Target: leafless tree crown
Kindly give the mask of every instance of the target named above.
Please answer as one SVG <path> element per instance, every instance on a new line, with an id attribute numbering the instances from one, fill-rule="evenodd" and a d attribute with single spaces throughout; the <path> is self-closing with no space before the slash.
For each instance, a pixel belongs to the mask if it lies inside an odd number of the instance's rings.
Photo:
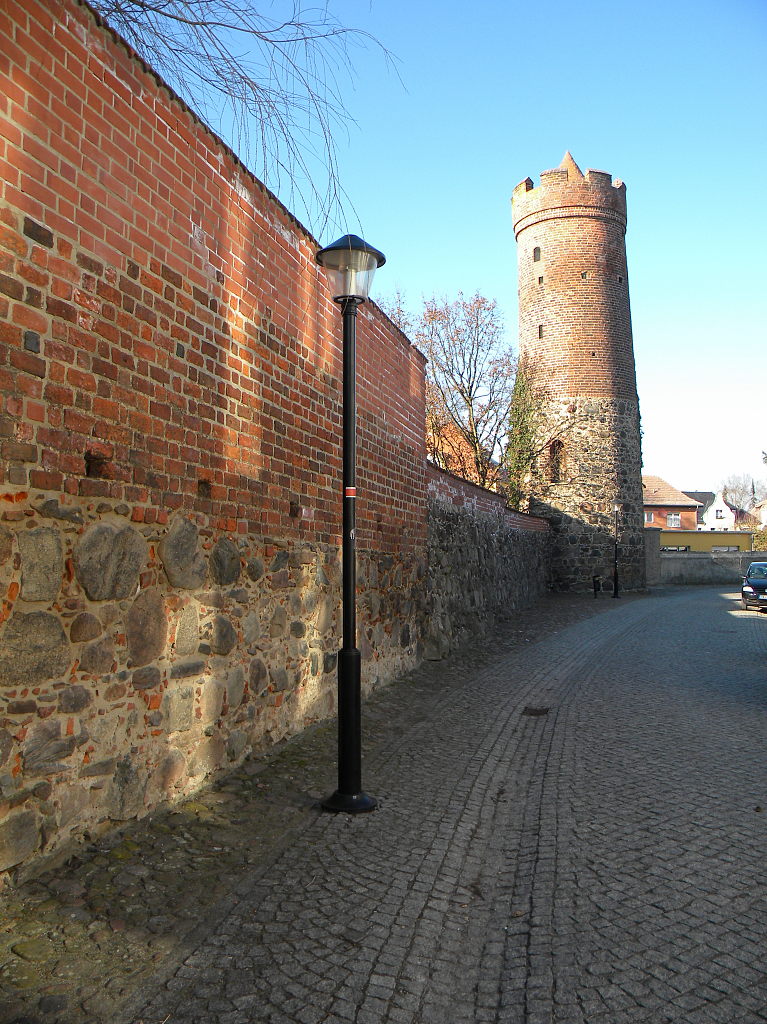
<path id="1" fill-rule="evenodd" d="M 497 486 L 500 461 L 505 446 L 516 364 L 512 350 L 504 341 L 504 328 L 495 302 L 477 293 L 468 300 L 461 293 L 455 301 L 432 299 L 425 301 L 422 313 L 415 317 L 407 313 L 400 294 L 383 303 L 384 310 L 405 332 L 411 335 L 428 358 L 426 389 L 426 431 L 427 453 L 434 463 L 482 486 Z"/>

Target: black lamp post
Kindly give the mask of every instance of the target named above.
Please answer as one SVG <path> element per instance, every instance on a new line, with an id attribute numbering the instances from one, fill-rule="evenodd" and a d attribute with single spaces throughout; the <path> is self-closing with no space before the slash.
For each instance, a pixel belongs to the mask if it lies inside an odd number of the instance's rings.
<path id="1" fill-rule="evenodd" d="M 384 255 L 355 235 L 347 235 L 316 253 L 316 260 L 327 272 L 334 301 L 340 305 L 343 317 L 343 494 L 342 581 L 343 643 L 338 656 L 338 789 L 321 803 L 324 810 L 335 812 L 358 813 L 374 810 L 378 802 L 362 790 L 361 777 L 361 656 L 356 644 L 356 563 L 355 540 L 356 463 L 356 309 L 368 296 L 375 270 L 386 262 Z"/>
<path id="2" fill-rule="evenodd" d="M 613 598 L 619 598 L 619 581 L 618 564 L 619 542 L 618 529 L 619 531 L 619 515 L 624 505 L 616 500 L 613 504 L 614 518 L 614 557 L 613 580 Z"/>

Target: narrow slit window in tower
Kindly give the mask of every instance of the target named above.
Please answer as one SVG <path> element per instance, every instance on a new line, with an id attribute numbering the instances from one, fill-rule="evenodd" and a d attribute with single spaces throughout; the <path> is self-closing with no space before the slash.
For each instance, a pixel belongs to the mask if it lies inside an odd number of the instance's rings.
<path id="1" fill-rule="evenodd" d="M 538 339 L 543 338 L 544 334 L 544 330 L 543 325 L 538 325 Z"/>
<path id="2" fill-rule="evenodd" d="M 561 483 L 563 479 L 565 459 L 565 447 L 563 441 L 556 439 L 550 443 L 548 453 L 548 461 L 549 479 L 551 483 Z"/>
<path id="3" fill-rule="evenodd" d="M 543 276 L 539 276 L 538 279 L 538 284 L 541 285 L 543 284 L 544 280 Z"/>
<path id="4" fill-rule="evenodd" d="M 541 251 L 540 247 L 536 246 L 533 250 L 533 262 L 539 262 L 541 258 Z"/>

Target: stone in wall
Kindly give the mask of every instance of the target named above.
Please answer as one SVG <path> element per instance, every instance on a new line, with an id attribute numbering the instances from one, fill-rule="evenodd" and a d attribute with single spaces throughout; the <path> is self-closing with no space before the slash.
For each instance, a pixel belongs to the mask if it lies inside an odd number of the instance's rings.
<path id="1" fill-rule="evenodd" d="M 212 653 L 224 656 L 228 655 L 234 648 L 237 643 L 237 634 L 231 621 L 225 616 L 221 615 L 217 615 L 211 624 L 210 631 L 210 646 Z"/>
<path id="2" fill-rule="evenodd" d="M 245 688 L 245 674 L 242 666 L 237 666 L 228 673 L 226 681 L 226 698 L 229 708 L 238 708 L 242 702 Z"/>
<path id="3" fill-rule="evenodd" d="M 22 572 L 21 593 L 22 600 L 31 602 L 49 602 L 55 600 L 60 590 L 64 568 L 63 548 L 59 531 L 51 527 L 39 527 L 20 532 L 18 536 Z"/>
<path id="4" fill-rule="evenodd" d="M 38 816 L 31 809 L 8 817 L 0 823 L 0 872 L 15 866 L 28 858 L 39 848 L 41 841 Z"/>
<path id="5" fill-rule="evenodd" d="M 200 637 L 199 614 L 196 605 L 190 603 L 184 607 L 176 626 L 174 646 L 177 655 L 184 657 L 197 653 Z"/>
<path id="6" fill-rule="evenodd" d="M 199 548 L 199 534 L 197 525 L 182 515 L 174 517 L 168 532 L 159 545 L 159 553 L 168 579 L 172 587 L 183 589 L 197 589 L 203 586 L 207 578 L 208 570 L 207 558 Z"/>
<path id="7" fill-rule="evenodd" d="M 150 663 L 164 653 L 167 637 L 167 622 L 163 597 L 158 588 L 148 588 L 140 593 L 134 601 L 126 618 L 126 639 L 132 667 L 141 667 Z"/>
<path id="8" fill-rule="evenodd" d="M 211 736 L 205 738 L 196 748 L 193 756 L 189 764 L 189 772 L 191 776 L 207 775 L 221 767 L 226 758 L 226 746 L 221 736 Z"/>
<path id="9" fill-rule="evenodd" d="M 102 623 L 97 616 L 89 612 L 80 612 L 73 620 L 70 627 L 70 640 L 74 643 L 85 642 L 97 638 L 103 631 Z"/>
<path id="10" fill-rule="evenodd" d="M 106 811 L 109 818 L 115 821 L 125 821 L 134 818 L 142 812 L 144 801 L 145 780 L 143 780 L 129 756 L 125 755 L 118 760 L 108 790 L 106 806 Z"/>
<path id="11" fill-rule="evenodd" d="M 31 686 L 54 679 L 65 674 L 70 666 L 71 658 L 70 645 L 60 621 L 55 615 L 44 611 L 25 612 L 15 611 L 9 620 L 0 638 L 0 686 L 10 687 L 23 685 Z"/>
<path id="12" fill-rule="evenodd" d="M 99 522 L 88 528 L 75 546 L 73 554 L 73 560 L 76 577 L 90 599 L 95 601 L 122 600 L 135 593 L 139 581 L 139 575 L 147 560 L 148 548 L 145 540 L 136 530 L 129 526 L 116 527 L 108 522 Z"/>
<path id="13" fill-rule="evenodd" d="M 162 680 L 162 674 L 159 668 L 155 666 L 146 666 L 133 673 L 131 681 L 134 688 L 138 691 L 144 691 L 158 687 Z"/>
<path id="14" fill-rule="evenodd" d="M 163 708 L 169 733 L 183 732 L 188 730 L 192 727 L 194 719 L 194 691 L 191 686 L 186 685 L 175 689 L 166 691 L 163 701 Z"/>
<path id="15" fill-rule="evenodd" d="M 75 714 L 83 711 L 90 706 L 93 700 L 92 692 L 81 685 L 70 685 L 60 692 L 58 699 L 57 709 L 60 713 L 67 714 Z"/>
<path id="16" fill-rule="evenodd" d="M 210 557 L 210 568 L 213 581 L 220 585 L 228 585 L 237 581 L 240 575 L 240 556 L 239 551 L 235 544 L 227 537 L 221 537 L 213 546 Z"/>
<path id="17" fill-rule="evenodd" d="M 5 729 L 0 729 L 0 766 L 4 765 L 9 759 L 13 746 L 14 740 L 11 734 Z"/>
<path id="18" fill-rule="evenodd" d="M 48 719 L 34 725 L 27 735 L 22 747 L 24 768 L 26 777 L 56 774 L 70 770 L 65 762 L 75 749 L 77 741 L 74 736 L 62 736 L 62 728 L 60 720 Z"/>
<path id="19" fill-rule="evenodd" d="M 0 565 L 5 565 L 10 559 L 12 552 L 13 533 L 6 527 L 0 524 Z"/>
<path id="20" fill-rule="evenodd" d="M 261 696 L 265 690 L 268 683 L 269 675 L 268 670 L 262 658 L 258 657 L 250 661 L 249 672 L 249 688 L 251 693 L 257 696 Z"/>
<path id="21" fill-rule="evenodd" d="M 204 681 L 202 686 L 199 703 L 200 719 L 203 725 L 209 725 L 216 722 L 221 714 L 226 690 L 223 683 L 215 679 Z"/>
<path id="22" fill-rule="evenodd" d="M 257 643 L 261 636 L 261 630 L 259 618 L 255 611 L 251 611 L 242 619 L 242 625 L 243 637 L 249 649 L 253 645 Z"/>
<path id="23" fill-rule="evenodd" d="M 79 662 L 79 671 L 89 675 L 105 675 L 112 671 L 115 658 L 115 648 L 111 637 L 103 637 L 86 645 L 81 652 Z"/>

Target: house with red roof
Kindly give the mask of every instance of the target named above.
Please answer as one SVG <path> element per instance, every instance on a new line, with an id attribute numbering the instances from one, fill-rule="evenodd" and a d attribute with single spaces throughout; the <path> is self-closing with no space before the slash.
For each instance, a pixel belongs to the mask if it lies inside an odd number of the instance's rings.
<path id="1" fill-rule="evenodd" d="M 698 509 L 703 504 L 659 477 L 642 475 L 645 527 L 665 529 L 697 530 Z"/>

